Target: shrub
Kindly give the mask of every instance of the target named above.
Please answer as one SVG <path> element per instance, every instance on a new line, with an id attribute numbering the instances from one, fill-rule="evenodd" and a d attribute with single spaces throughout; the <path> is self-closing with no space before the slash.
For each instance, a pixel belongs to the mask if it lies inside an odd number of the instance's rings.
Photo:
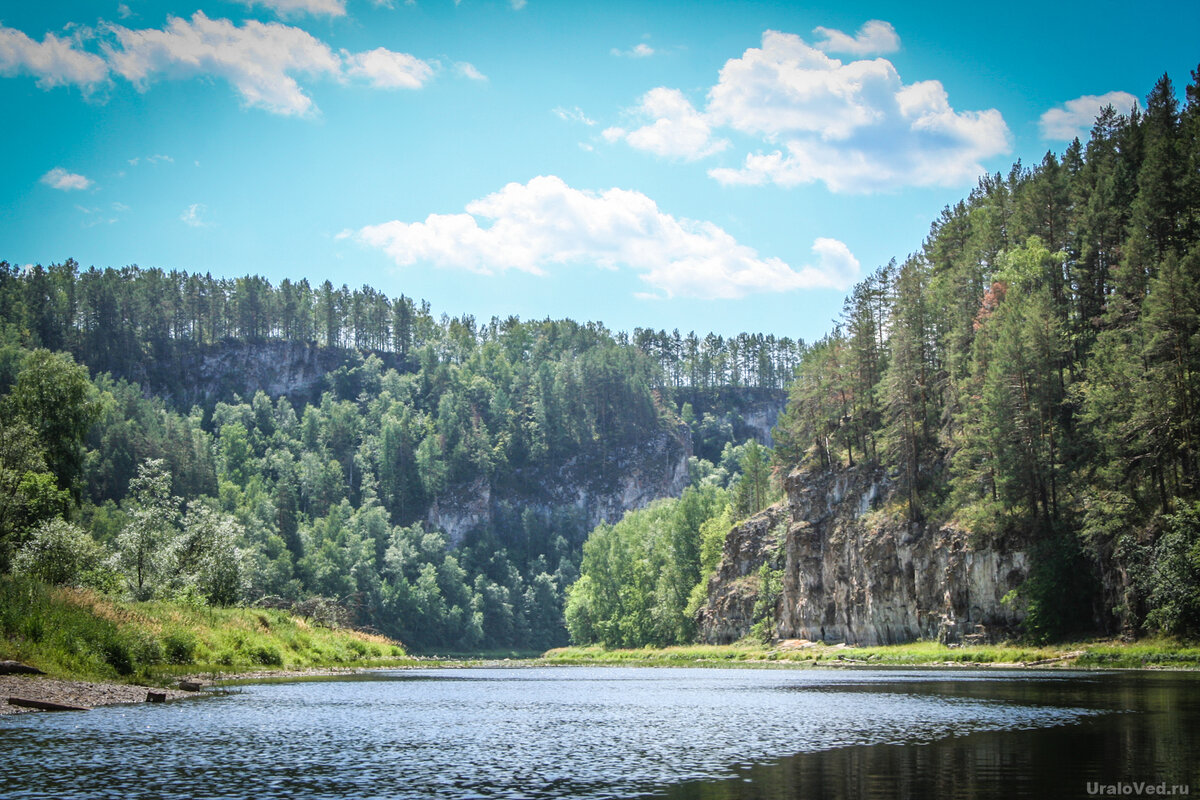
<path id="1" fill-rule="evenodd" d="M 133 660 L 137 665 L 146 666 L 161 663 L 164 659 L 163 648 L 157 638 L 148 634 L 137 634 L 130 647 Z"/>
<path id="2" fill-rule="evenodd" d="M 174 665 L 186 665 L 194 662 L 197 643 L 196 637 L 188 631 L 174 631 L 163 637 L 163 649 L 167 662 Z"/>
<path id="3" fill-rule="evenodd" d="M 279 650 L 273 646 L 261 645 L 257 645 L 250 648 L 249 653 L 251 660 L 258 664 L 265 666 L 282 666 L 283 662 L 283 657 Z"/>
<path id="4" fill-rule="evenodd" d="M 1155 545 L 1147 582 L 1151 609 L 1147 619 L 1147 625 L 1178 636 L 1193 637 L 1200 635 L 1200 502 L 1166 518 L 1166 529 Z"/>
<path id="5" fill-rule="evenodd" d="M 18 552 L 14 562 L 14 571 L 51 584 L 77 584 L 85 571 L 94 570 L 103 560 L 103 550 L 85 530 L 60 518 L 55 518 L 42 523 Z"/>
<path id="6" fill-rule="evenodd" d="M 100 646 L 100 651 L 107 663 L 120 675 L 130 675 L 133 671 L 133 659 L 128 644 L 114 635 L 101 641 Z"/>

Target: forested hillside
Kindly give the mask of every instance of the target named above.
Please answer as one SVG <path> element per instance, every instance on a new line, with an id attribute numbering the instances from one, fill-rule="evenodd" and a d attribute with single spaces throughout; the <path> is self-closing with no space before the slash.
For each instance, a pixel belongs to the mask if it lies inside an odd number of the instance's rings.
<path id="1" fill-rule="evenodd" d="M 745 519 L 763 505 L 698 494 L 595 531 L 585 545 L 581 579 L 569 590 L 568 623 L 575 642 L 629 646 L 681 644 L 696 637 L 698 609 L 710 639 L 747 634 L 887 640 L 964 623 L 1018 619 L 1031 638 L 1148 630 L 1200 636 L 1200 85 L 1197 71 L 1181 108 L 1172 82 L 1164 75 L 1140 109 L 1102 111 L 1086 144 L 1077 139 L 1060 155 L 1048 153 L 1039 165 L 984 177 L 966 199 L 944 210 L 918 252 L 876 270 L 848 294 L 841 320 L 827 336 L 804 350 L 772 442 L 776 482 L 788 475 L 788 501 L 767 515 Z"/>
<path id="2" fill-rule="evenodd" d="M 595 522 L 686 485 L 695 441 L 691 470 L 728 484 L 736 478 L 740 442 L 756 430 L 738 411 L 783 405 L 779 388 L 803 350 L 802 343 L 747 334 L 730 339 L 643 330 L 615 335 L 596 322 L 434 319 L 427 304 L 362 290 L 244 278 L 232 280 L 138 268 L 86 270 L 71 260 L 48 268 L 0 265 L 0 403 L 0 565 L 56 582 L 79 583 L 137 599 L 161 597 L 208 603 L 307 604 L 389 633 L 416 649 L 543 648 L 563 642 L 562 593 L 577 575 L 581 543 Z"/>
<path id="3" fill-rule="evenodd" d="M 942 212 L 920 250 L 875 272 L 848 296 L 841 324 L 804 354 L 776 440 L 775 464 L 785 471 L 801 464 L 834 469 L 861 461 L 879 463 L 894 480 L 909 520 L 953 521 L 996 547 L 1017 536 L 1036 556 L 1033 575 L 1020 590 L 1031 630 L 1052 634 L 1072 630 L 1152 627 L 1179 633 L 1200 633 L 1200 483 L 1197 468 L 1200 414 L 1200 73 L 1194 73 L 1182 110 L 1171 82 L 1165 75 L 1148 96 L 1144 111 L 1105 110 L 1085 144 L 1076 140 L 1060 156 L 1050 152 L 1038 166 L 986 177 L 967 199 Z"/>

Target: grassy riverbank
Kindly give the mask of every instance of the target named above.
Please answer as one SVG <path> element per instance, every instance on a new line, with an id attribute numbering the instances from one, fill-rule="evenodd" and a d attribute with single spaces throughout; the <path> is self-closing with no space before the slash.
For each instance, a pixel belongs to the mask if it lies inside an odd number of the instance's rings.
<path id="1" fill-rule="evenodd" d="M 975 666 L 1008 667 L 1028 666 L 1100 668 L 1157 668 L 1200 669 L 1200 648 L 1164 638 L 1155 638 L 1131 642 L 1115 640 L 1092 640 L 1044 646 L 1005 644 L 951 647 L 928 641 L 873 647 L 856 647 L 787 641 L 768 645 L 743 642 L 730 645 L 700 645 L 622 650 L 607 650 L 598 646 L 558 648 L 545 653 L 540 662 L 550 665 L 727 666 L 749 664 L 775 664 L 801 666 Z"/>
<path id="2" fill-rule="evenodd" d="M 280 611 L 260 609 L 199 607 L 167 602 L 125 603 L 90 591 L 49 587 L 30 581 L 4 577 L 0 579 L 0 658 L 21 661 L 60 678 L 162 682 L 176 675 L 204 673 L 242 673 L 268 669 L 294 670 L 330 667 L 365 667 L 416 663 L 398 643 L 384 637 L 342 629 L 329 629 Z"/>

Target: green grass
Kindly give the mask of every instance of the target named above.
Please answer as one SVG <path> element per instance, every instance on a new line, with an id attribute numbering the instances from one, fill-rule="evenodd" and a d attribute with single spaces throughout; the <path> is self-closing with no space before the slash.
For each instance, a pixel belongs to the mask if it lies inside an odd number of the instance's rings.
<path id="1" fill-rule="evenodd" d="M 924 666 L 1022 666 L 1053 659 L 1047 666 L 1098 668 L 1200 668 L 1200 649 L 1171 639 L 1147 639 L 1129 643 L 1111 640 L 1092 640 L 1044 646 L 1023 645 L 1018 643 L 951 647 L 928 641 L 873 647 L 851 647 L 821 644 L 799 647 L 782 643 L 767 645 L 745 641 L 729 645 L 688 645 L 662 648 L 608 649 L 598 646 L 582 646 L 553 649 L 544 654 L 540 661 L 547 664 L 668 666 L 677 665 L 755 665 L 834 666 L 857 665 Z"/>
<path id="2" fill-rule="evenodd" d="M 87 590 L 53 588 L 25 579 L 0 576 L 0 659 L 20 660 L 56 677 L 101 680 L 130 680 L 162 682 L 179 675 L 233 673 L 272 669 L 305 669 L 341 666 L 377 666 L 415 663 L 398 643 L 380 636 L 348 630 L 324 628 L 283 612 L 263 609 L 195 607 L 162 601 L 129 604 Z"/>

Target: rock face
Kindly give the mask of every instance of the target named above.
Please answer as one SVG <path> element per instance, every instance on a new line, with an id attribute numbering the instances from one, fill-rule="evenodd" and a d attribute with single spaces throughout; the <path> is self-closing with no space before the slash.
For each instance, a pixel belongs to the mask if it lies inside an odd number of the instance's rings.
<path id="1" fill-rule="evenodd" d="M 950 526 L 936 527 L 910 523 L 881 509 L 891 496 L 886 477 L 870 467 L 861 466 L 830 472 L 794 471 L 785 482 L 786 500 L 733 528 L 728 534 L 721 563 L 709 587 L 709 601 L 699 618 L 702 636 L 709 642 L 728 642 L 748 634 L 758 590 L 757 570 L 764 564 L 783 570 L 781 595 L 776 609 L 776 636 L 867 645 L 899 643 L 924 638 L 953 642 L 966 637 L 984 639 L 1014 627 L 1023 619 L 1020 610 L 1002 599 L 1025 580 L 1028 570 L 1028 555 L 1020 549 L 975 548 L 968 533 Z"/>
<path id="2" fill-rule="evenodd" d="M 753 436 L 762 444 L 768 447 L 773 447 L 772 433 L 779 417 L 786 407 L 786 394 L 780 393 L 779 397 L 754 402 L 748 405 L 741 414 L 742 425 L 747 429 L 746 433 Z"/>
<path id="3" fill-rule="evenodd" d="M 566 507 L 575 509 L 590 529 L 601 522 L 614 523 L 627 511 L 642 508 L 658 498 L 681 495 L 688 482 L 688 459 L 692 454 L 691 440 L 686 426 L 680 425 L 660 432 L 635 446 L 618 449 L 604 468 L 572 457 L 552 475 L 544 475 L 523 482 L 533 487 L 523 490 L 496 491 L 483 478 L 464 485 L 449 488 L 434 501 L 426 515 L 427 527 L 444 532 L 449 542 L 456 545 L 470 530 L 489 527 L 495 520 L 500 502 L 545 513 Z M 596 478 L 601 474 L 610 475 L 608 480 Z"/>
<path id="4" fill-rule="evenodd" d="M 182 347 L 169 358 L 152 359 L 138 365 L 138 370 L 126 377 L 141 384 L 150 392 L 182 408 L 218 400 L 231 400 L 235 394 L 248 399 L 261 390 L 271 397 L 286 396 L 294 400 L 313 400 L 324 387 L 326 375 L 340 367 L 354 364 L 356 357 L 355 351 L 320 347 L 313 343 L 267 341 L 263 342 L 228 342 L 200 347 Z"/>

